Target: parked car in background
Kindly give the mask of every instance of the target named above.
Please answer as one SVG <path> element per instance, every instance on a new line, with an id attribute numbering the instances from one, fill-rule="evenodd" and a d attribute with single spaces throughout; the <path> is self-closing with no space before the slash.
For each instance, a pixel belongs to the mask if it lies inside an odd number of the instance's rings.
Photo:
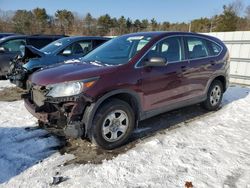
<path id="1" fill-rule="evenodd" d="M 59 38 L 66 37 L 62 35 L 13 35 L 15 36 L 10 36 L 4 37 L 0 39 L 0 77 L 6 76 L 9 70 L 10 66 L 10 61 L 17 55 L 21 53 L 20 48 L 22 46 L 27 45 L 31 45 L 39 49 Z"/>
<path id="2" fill-rule="evenodd" d="M 140 120 L 143 120 L 164 112 L 193 104 L 200 103 L 208 110 L 215 110 L 219 108 L 223 94 L 228 87 L 229 69 L 229 56 L 228 49 L 219 39 L 201 34 L 177 32 L 149 32 L 124 35 L 111 40 L 89 53 L 78 63 L 63 64 L 38 71 L 32 74 L 28 82 L 29 92 L 24 96 L 26 108 L 34 115 L 45 128 L 59 130 L 69 137 L 77 137 L 88 136 L 92 142 L 105 149 L 112 149 L 125 143 Z"/>
<path id="3" fill-rule="evenodd" d="M 0 33 L 0 39 L 4 37 L 15 35 L 15 33 Z"/>
<path id="4" fill-rule="evenodd" d="M 31 46 L 26 46 L 24 51 L 24 55 L 22 57 L 15 59 L 12 63 L 8 76 L 11 82 L 24 89 L 26 88 L 26 82 L 30 74 L 39 69 L 43 67 L 58 63 L 66 62 L 68 60 L 72 60 L 79 61 L 78 59 L 82 57 L 92 50 L 110 39 L 111 38 L 99 37 L 75 36 L 70 37 L 62 38 L 51 43 L 39 50 Z"/>

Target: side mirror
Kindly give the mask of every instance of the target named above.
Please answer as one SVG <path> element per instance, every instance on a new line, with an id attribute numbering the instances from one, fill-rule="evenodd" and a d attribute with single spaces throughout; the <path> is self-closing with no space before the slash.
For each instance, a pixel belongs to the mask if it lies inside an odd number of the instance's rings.
<path id="1" fill-rule="evenodd" d="M 0 53 L 4 53 L 6 51 L 4 47 L 0 47 Z"/>
<path id="2" fill-rule="evenodd" d="M 144 62 L 144 66 L 147 67 L 151 67 L 166 66 L 167 64 L 167 62 L 165 58 L 157 57 L 153 57 L 148 60 L 149 61 Z"/>
<path id="3" fill-rule="evenodd" d="M 67 50 L 67 49 L 63 51 L 62 54 L 63 55 L 68 56 L 72 54 L 72 51 L 71 50 Z"/>

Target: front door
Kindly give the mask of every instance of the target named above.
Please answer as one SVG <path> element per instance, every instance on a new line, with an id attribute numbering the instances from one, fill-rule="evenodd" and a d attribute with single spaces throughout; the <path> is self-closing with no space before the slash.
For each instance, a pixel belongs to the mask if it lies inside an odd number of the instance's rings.
<path id="1" fill-rule="evenodd" d="M 159 109 L 168 105 L 175 104 L 185 99 L 186 93 L 185 88 L 183 84 L 183 72 L 185 72 L 188 66 L 188 61 L 185 60 L 183 46 L 183 42 L 182 37 L 170 37 L 156 44 L 145 56 L 140 63 L 142 67 L 142 82 L 143 102 L 144 110 L 148 111 L 152 110 Z M 165 58 L 167 62 L 166 66 L 154 67 L 143 67 L 143 62 L 147 61 L 153 57 L 160 57 Z"/>

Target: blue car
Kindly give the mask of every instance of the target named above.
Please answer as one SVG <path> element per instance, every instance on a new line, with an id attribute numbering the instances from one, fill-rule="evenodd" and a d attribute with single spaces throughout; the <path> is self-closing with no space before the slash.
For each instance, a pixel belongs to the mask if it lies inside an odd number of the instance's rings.
<path id="1" fill-rule="evenodd" d="M 13 33 L 0 33 L 0 38 L 6 37 L 9 36 L 16 35 Z"/>
<path id="2" fill-rule="evenodd" d="M 75 36 L 73 37 L 68 37 L 62 38 L 51 43 L 44 47 L 39 50 L 32 46 L 25 46 L 22 50 L 22 55 L 18 57 L 12 61 L 8 76 L 7 76 L 10 81 L 15 84 L 19 87 L 26 89 L 26 83 L 28 76 L 37 70 L 43 67 L 48 66 L 59 63 L 67 62 L 69 60 L 76 60 L 84 56 L 89 52 L 110 39 L 111 38 L 99 37 Z"/>

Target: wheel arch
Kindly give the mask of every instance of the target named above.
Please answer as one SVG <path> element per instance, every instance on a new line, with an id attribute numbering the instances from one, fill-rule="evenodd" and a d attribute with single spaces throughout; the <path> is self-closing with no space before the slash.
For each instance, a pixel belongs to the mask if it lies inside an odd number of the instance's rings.
<path id="1" fill-rule="evenodd" d="M 140 98 L 136 92 L 130 90 L 124 89 L 119 89 L 107 93 L 100 98 L 95 102 L 86 107 L 83 117 L 82 121 L 84 125 L 85 129 L 85 136 L 87 136 L 90 132 L 94 117 L 99 107 L 105 103 L 113 98 L 119 99 L 128 103 L 134 111 L 135 113 L 135 119 L 138 120 L 140 119 L 141 114 L 142 110 Z"/>
<path id="2" fill-rule="evenodd" d="M 221 81 L 221 82 L 223 86 L 223 92 L 227 91 L 226 90 L 226 86 L 227 88 L 226 84 L 226 80 L 225 76 L 221 75 L 216 77 L 215 77 L 211 83 L 215 80 L 217 80 Z"/>
<path id="3" fill-rule="evenodd" d="M 206 94 L 208 92 L 209 88 L 214 81 L 217 80 L 221 81 L 223 86 L 223 92 L 225 92 L 227 88 L 227 83 L 228 85 L 227 81 L 226 76 L 222 74 L 218 74 L 218 75 L 213 76 L 209 81 L 206 88 Z"/>

